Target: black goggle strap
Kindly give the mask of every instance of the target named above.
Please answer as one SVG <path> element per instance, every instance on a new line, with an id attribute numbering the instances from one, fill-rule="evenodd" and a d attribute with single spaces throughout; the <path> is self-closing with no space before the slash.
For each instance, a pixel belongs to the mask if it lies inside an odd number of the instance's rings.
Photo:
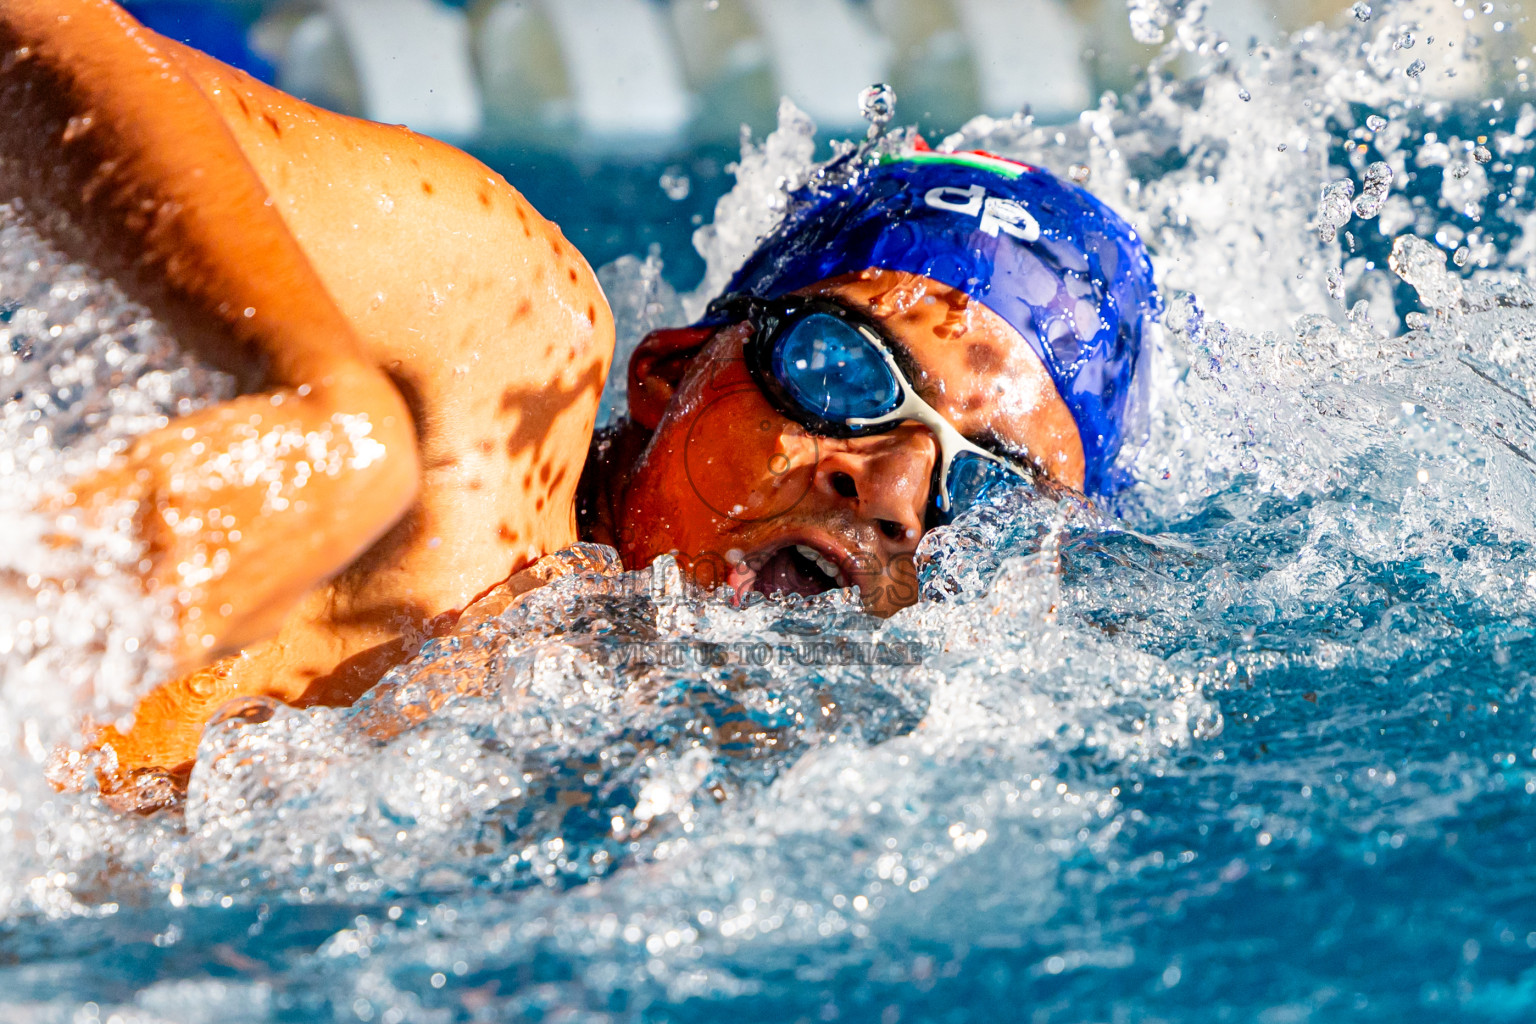
<path id="1" fill-rule="evenodd" d="M 768 303 L 773 300 L 766 300 L 750 294 L 735 293 L 720 296 L 710 302 L 701 323 L 716 326 L 738 321 L 750 321 L 755 325 L 762 319 Z"/>

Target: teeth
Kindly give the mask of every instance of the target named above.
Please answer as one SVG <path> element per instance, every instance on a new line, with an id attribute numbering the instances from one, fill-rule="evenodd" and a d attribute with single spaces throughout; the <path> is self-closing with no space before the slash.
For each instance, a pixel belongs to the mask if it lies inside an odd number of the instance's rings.
<path id="1" fill-rule="evenodd" d="M 815 549 L 805 545 L 795 545 L 797 551 L 804 557 L 814 562 L 820 570 L 830 577 L 836 580 L 841 586 L 844 582 L 840 568 Z"/>

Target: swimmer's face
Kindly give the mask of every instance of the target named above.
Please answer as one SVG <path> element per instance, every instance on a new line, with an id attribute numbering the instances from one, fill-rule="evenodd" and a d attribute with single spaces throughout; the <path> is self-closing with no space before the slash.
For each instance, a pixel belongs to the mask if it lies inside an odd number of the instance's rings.
<path id="1" fill-rule="evenodd" d="M 817 435 L 777 411 L 757 388 L 743 359 L 750 324 L 718 328 L 655 332 L 642 343 L 630 367 L 630 415 L 654 432 L 623 497 L 619 541 L 624 564 L 639 567 L 670 551 L 699 583 L 745 591 L 815 593 L 857 584 L 868 612 L 886 616 L 918 600 L 913 556 L 924 532 L 939 446 L 929 429 L 912 421 L 884 433 L 844 440 Z M 912 382 L 921 396 L 971 440 L 1022 456 L 1055 481 L 1080 490 L 1084 477 L 1084 452 L 1075 423 L 1042 364 L 1011 325 L 962 293 L 924 277 L 902 272 L 866 271 L 805 288 L 802 293 L 832 298 L 878 321 L 916 369 Z"/>

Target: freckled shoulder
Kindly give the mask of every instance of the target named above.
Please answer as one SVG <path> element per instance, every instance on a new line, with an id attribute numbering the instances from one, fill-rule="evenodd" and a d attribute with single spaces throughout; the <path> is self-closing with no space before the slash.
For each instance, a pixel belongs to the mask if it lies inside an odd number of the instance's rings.
<path id="1" fill-rule="evenodd" d="M 509 182 L 466 153 L 406 129 L 348 118 L 310 106 L 189 49 L 181 48 L 182 61 L 223 117 L 290 228 L 380 366 L 394 378 L 414 410 L 424 467 L 424 501 L 405 546 L 418 550 L 412 573 L 443 581 L 426 605 L 456 608 L 532 560 L 575 541 L 574 495 L 615 340 L 610 310 L 584 257 Z"/>
<path id="2" fill-rule="evenodd" d="M 611 356 L 611 318 L 591 269 L 577 249 L 502 176 L 460 150 L 406 129 L 347 117 L 313 107 L 192 50 L 178 46 L 182 61 L 223 117 L 281 213 L 344 310 L 360 326 L 383 360 L 452 359 L 499 345 L 516 347 L 517 362 L 506 367 L 515 376 L 546 380 L 544 369 Z"/>

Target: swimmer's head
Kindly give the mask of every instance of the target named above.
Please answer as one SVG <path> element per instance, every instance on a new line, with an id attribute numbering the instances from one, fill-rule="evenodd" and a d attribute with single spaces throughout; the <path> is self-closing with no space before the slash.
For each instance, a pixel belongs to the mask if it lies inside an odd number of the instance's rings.
<path id="1" fill-rule="evenodd" d="M 616 540 L 627 565 L 643 565 L 669 551 L 701 582 L 751 590 L 811 593 L 858 584 L 870 612 L 889 615 L 918 597 L 913 555 L 925 530 L 957 513 L 993 478 L 1102 494 L 1121 486 L 1115 462 L 1136 431 L 1146 326 L 1158 308 L 1149 261 L 1133 230 L 1092 196 L 1041 171 L 982 154 L 938 154 L 923 150 L 870 168 L 837 187 L 798 195 L 784 223 L 751 257 L 699 326 L 652 333 L 635 351 L 629 374 L 630 416 L 651 435 L 615 507 Z"/>

